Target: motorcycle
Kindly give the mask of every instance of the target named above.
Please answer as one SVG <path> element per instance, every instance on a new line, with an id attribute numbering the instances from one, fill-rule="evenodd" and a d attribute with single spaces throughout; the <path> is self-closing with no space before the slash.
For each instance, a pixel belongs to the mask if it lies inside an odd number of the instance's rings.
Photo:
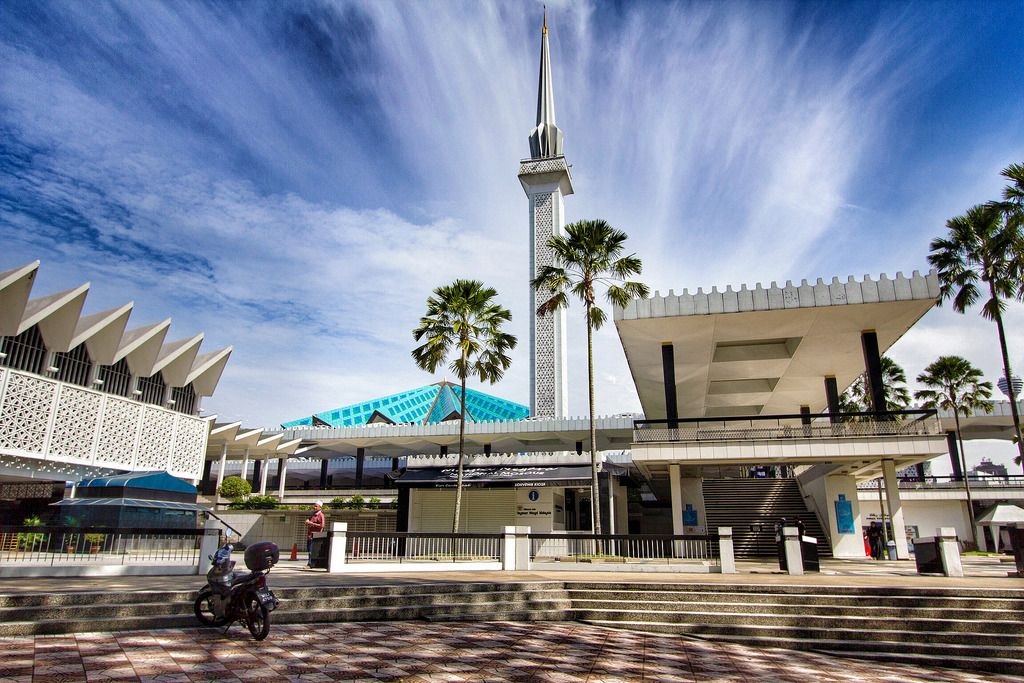
<path id="1" fill-rule="evenodd" d="M 270 629 L 270 613 L 279 605 L 279 601 L 266 584 L 266 574 L 279 560 L 279 550 L 277 545 L 271 542 L 256 543 L 245 548 L 244 559 L 250 573 L 235 573 L 234 568 L 236 563 L 231 560 L 232 545 L 230 541 L 210 557 L 213 564 L 207 575 L 207 585 L 200 589 L 194 603 L 194 612 L 199 621 L 206 626 L 225 626 L 225 630 L 236 622 L 244 622 L 255 640 L 260 641 L 266 638 Z"/>

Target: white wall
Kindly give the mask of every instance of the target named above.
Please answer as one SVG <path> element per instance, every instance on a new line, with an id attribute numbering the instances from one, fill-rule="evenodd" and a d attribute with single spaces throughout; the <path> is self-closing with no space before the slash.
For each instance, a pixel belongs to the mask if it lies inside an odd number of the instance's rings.
<path id="1" fill-rule="evenodd" d="M 917 532 L 920 536 L 927 537 L 935 536 L 938 527 L 955 527 L 958 538 L 963 541 L 973 541 L 975 535 L 970 531 L 965 502 L 957 500 L 912 500 L 902 497 L 904 524 L 908 527 L 917 527 Z M 868 524 L 873 519 L 879 519 L 879 502 L 876 494 L 873 500 L 867 499 L 861 500 L 860 507 L 864 525 Z"/>

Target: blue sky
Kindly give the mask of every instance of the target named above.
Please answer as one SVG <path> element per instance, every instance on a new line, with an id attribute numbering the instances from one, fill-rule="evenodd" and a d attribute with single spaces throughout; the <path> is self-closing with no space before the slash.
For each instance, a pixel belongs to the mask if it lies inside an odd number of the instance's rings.
<path id="1" fill-rule="evenodd" d="M 236 347 L 216 395 L 205 406 L 225 417 L 262 426 L 436 381 L 413 366 L 411 333 L 431 289 L 458 276 L 481 278 L 498 289 L 521 341 L 511 372 L 493 393 L 528 403 L 527 204 L 515 174 L 534 122 L 541 5 L 536 2 L 172 2 L 47 2 L 6 0 L 0 14 L 0 270 L 41 259 L 37 296 L 91 280 L 87 313 L 134 300 L 133 326 L 172 316 L 171 338 L 206 332 L 205 348 Z M 926 270 L 927 243 L 943 232 L 946 219 L 999 194 L 1001 167 L 1024 160 L 1024 9 L 1020 2 L 622 3 L 548 2 L 557 114 L 578 193 L 565 201 L 569 220 L 602 216 L 625 231 L 645 266 L 644 279 L 655 291 Z M 991 323 L 937 309 L 894 347 L 892 354 L 913 377 L 940 352 L 965 355 L 994 379 L 1000 371 Z M 598 413 L 633 411 L 640 408 L 612 325 L 598 333 Z M 576 311 L 570 316 L 571 413 L 585 415 L 585 363 Z M 1016 304 L 1008 317 L 1012 361 L 1024 366 L 1024 314 Z"/>

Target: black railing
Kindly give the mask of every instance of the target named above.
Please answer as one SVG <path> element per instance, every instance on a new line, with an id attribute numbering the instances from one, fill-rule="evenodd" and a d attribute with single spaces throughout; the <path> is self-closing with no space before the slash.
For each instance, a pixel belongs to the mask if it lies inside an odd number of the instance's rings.
<path id="1" fill-rule="evenodd" d="M 899 490 L 948 489 L 964 489 L 964 478 L 953 476 L 927 476 L 922 478 L 918 477 L 902 477 L 897 480 Z M 972 489 L 991 489 L 1024 488 L 1024 476 L 1018 475 L 993 475 L 989 476 L 969 476 L 968 483 Z M 863 490 L 877 490 L 882 479 L 877 478 L 869 481 L 858 482 L 857 488 Z"/>
<path id="2" fill-rule="evenodd" d="M 667 564 L 689 560 L 695 560 L 717 564 L 720 557 L 719 535 L 715 534 L 703 535 L 645 535 L 566 533 L 530 533 L 529 537 L 531 562 L 556 562 L 609 562 L 655 564 Z"/>
<path id="3" fill-rule="evenodd" d="M 0 526 L 0 564 L 24 564 L 41 565 L 96 563 L 103 564 L 198 563 L 201 540 L 204 533 L 203 529 L 115 528 L 93 528 L 26 526 Z"/>
<path id="4" fill-rule="evenodd" d="M 880 413 L 866 412 L 809 415 L 793 414 L 745 416 L 714 418 L 686 418 L 634 421 L 634 443 L 693 441 L 719 441 L 827 438 L 896 435 L 935 435 L 943 432 L 935 410 L 904 410 Z"/>
<path id="5" fill-rule="evenodd" d="M 504 534 L 408 532 L 351 532 L 347 532 L 346 562 L 483 562 L 500 561 Z"/>

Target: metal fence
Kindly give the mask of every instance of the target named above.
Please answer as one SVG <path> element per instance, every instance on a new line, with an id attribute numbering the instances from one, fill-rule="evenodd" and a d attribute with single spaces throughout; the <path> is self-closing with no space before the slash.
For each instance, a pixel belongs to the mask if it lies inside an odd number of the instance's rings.
<path id="1" fill-rule="evenodd" d="M 466 562 L 500 561 L 503 538 L 502 534 L 403 532 L 347 532 L 346 563 L 371 562 Z"/>
<path id="2" fill-rule="evenodd" d="M 655 564 L 697 560 L 717 565 L 720 558 L 719 538 L 717 534 L 707 535 L 639 535 L 554 533 L 548 534 L 530 533 L 530 561 L 613 562 Z"/>
<path id="3" fill-rule="evenodd" d="M 830 438 L 902 435 L 935 435 L 943 432 L 935 410 L 906 410 L 883 413 L 849 413 L 807 416 L 798 414 L 753 416 L 711 419 L 707 418 L 681 418 L 670 420 L 634 420 L 634 443 L 700 441 Z"/>
<path id="4" fill-rule="evenodd" d="M 203 529 L 119 529 L 28 526 L 1 526 L 0 531 L 0 564 L 7 565 L 112 564 L 198 564 L 201 541 Z"/>
<path id="5" fill-rule="evenodd" d="M 964 489 L 964 478 L 953 476 L 927 476 L 923 478 L 915 477 L 905 477 L 897 479 L 899 490 L 955 489 Z M 1009 475 L 975 476 L 971 475 L 968 481 L 971 489 L 987 489 L 1024 488 L 1024 476 L 1018 475 Z M 857 488 L 864 490 L 876 490 L 881 482 L 880 478 L 857 483 Z"/>

